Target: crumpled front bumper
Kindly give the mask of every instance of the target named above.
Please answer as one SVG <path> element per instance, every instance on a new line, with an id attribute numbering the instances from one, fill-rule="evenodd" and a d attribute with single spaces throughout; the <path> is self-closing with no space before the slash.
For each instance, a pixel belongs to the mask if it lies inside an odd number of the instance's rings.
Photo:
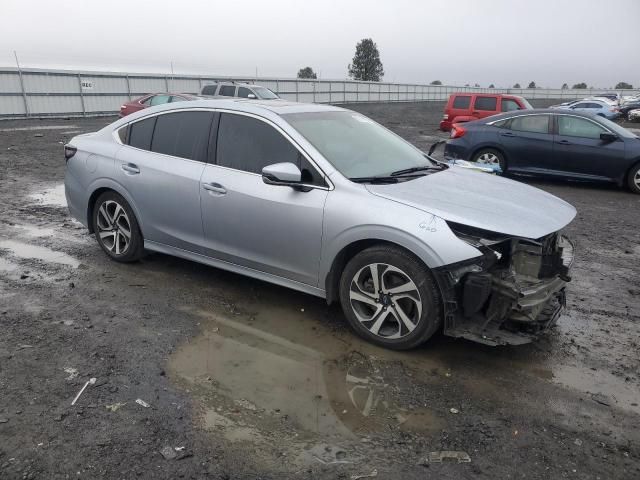
<path id="1" fill-rule="evenodd" d="M 461 265 L 451 265 L 440 269 L 435 273 L 443 297 L 445 314 L 444 323 L 444 333 L 450 336 L 464 338 L 493 346 L 502 345 L 517 345 L 531 342 L 556 322 L 566 305 L 565 287 L 570 280 L 568 273 L 573 261 L 575 247 L 567 237 L 560 237 L 563 243 L 562 256 L 563 268 L 555 275 L 540 279 L 534 279 L 520 275 L 501 275 L 487 271 L 471 264 Z"/>

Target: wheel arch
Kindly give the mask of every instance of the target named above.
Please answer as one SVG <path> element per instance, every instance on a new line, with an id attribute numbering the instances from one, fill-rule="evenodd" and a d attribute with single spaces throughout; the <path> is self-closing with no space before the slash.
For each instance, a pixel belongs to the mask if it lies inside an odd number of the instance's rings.
<path id="1" fill-rule="evenodd" d="M 345 246 L 335 255 L 325 279 L 325 286 L 326 298 L 328 305 L 339 300 L 339 286 L 341 275 L 349 261 L 358 254 L 368 248 L 375 246 L 389 246 L 397 248 L 406 252 L 414 257 L 427 269 L 431 269 L 422 258 L 405 245 L 389 240 L 377 238 L 368 238 L 354 241 Z"/>
<path id="2" fill-rule="evenodd" d="M 476 154 L 482 150 L 488 149 L 492 149 L 497 151 L 502 154 L 506 163 L 508 164 L 508 156 L 504 148 L 500 145 L 493 143 L 486 143 L 476 147 L 472 150 L 470 155 L 468 159 L 470 162 L 474 158 Z"/>
<path id="3" fill-rule="evenodd" d="M 96 202 L 100 195 L 108 191 L 112 191 L 122 196 L 127 202 L 133 211 L 141 231 L 144 236 L 144 231 L 141 216 L 133 200 L 124 187 L 112 180 L 108 179 L 100 179 L 93 183 L 87 190 L 91 192 L 87 201 L 86 216 L 89 233 L 94 233 L 92 217 Z"/>
<path id="4" fill-rule="evenodd" d="M 630 174 L 634 169 L 640 165 L 640 157 L 633 159 L 629 167 L 626 171 L 622 179 L 622 186 L 624 186 L 628 187 Z"/>

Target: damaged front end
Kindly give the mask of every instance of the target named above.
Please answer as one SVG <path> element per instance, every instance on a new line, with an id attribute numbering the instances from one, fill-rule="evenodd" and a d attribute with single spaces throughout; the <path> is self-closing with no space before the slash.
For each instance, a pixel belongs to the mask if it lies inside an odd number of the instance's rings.
<path id="1" fill-rule="evenodd" d="M 465 338 L 489 345 L 516 345 L 530 342 L 555 323 L 565 305 L 565 284 L 570 281 L 569 270 L 573 262 L 574 247 L 567 237 L 555 232 L 535 240 L 508 236 L 449 222 L 450 229 L 461 239 L 481 251 L 482 255 L 471 260 L 439 268 L 435 272 L 444 300 L 444 333 L 449 336 Z"/>

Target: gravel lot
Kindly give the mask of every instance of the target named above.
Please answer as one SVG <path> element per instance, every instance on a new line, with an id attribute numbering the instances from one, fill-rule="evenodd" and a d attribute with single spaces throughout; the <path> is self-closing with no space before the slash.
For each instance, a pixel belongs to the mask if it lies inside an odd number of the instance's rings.
<path id="1" fill-rule="evenodd" d="M 109 261 L 86 230 L 67 216 L 62 186 L 64 167 L 61 144 L 80 132 L 95 131 L 114 118 L 0 121 L 0 465 L 0 478 L 125 478 L 335 478 L 373 475 L 385 479 L 486 479 L 519 478 L 640 479 L 640 214 L 640 197 L 609 186 L 523 179 L 576 205 L 578 215 L 568 230 L 578 247 L 566 312 L 555 329 L 535 344 L 516 348 L 492 348 L 438 336 L 416 352 L 388 352 L 361 341 L 349 331 L 340 309 L 313 297 L 165 255 L 151 254 L 138 264 L 124 265 Z M 442 103 L 352 105 L 424 149 L 443 135 L 435 131 L 442 113 Z M 466 451 L 471 462 L 423 463 L 430 451 Z M 72 407 L 72 399 L 90 378 L 97 379 Z"/>

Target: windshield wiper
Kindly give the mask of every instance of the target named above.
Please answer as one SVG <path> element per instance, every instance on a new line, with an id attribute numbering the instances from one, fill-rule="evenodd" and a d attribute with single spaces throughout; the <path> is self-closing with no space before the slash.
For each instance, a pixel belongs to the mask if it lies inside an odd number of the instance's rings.
<path id="1" fill-rule="evenodd" d="M 432 170 L 438 171 L 442 170 L 447 167 L 443 164 L 439 165 L 429 165 L 413 167 L 392 172 L 390 175 L 394 177 L 407 174 L 423 171 L 427 171 Z"/>
<path id="2" fill-rule="evenodd" d="M 348 179 L 356 183 L 376 183 L 385 184 L 394 183 L 398 183 L 399 179 L 397 177 L 387 176 L 371 176 L 367 177 L 352 177 Z"/>

